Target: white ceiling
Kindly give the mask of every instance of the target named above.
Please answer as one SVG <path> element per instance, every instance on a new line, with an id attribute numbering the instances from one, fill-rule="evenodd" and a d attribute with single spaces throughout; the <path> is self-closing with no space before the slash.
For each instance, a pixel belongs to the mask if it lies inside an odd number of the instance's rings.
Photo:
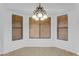
<path id="1" fill-rule="evenodd" d="M 76 4 L 74 3 L 43 3 L 41 4 L 48 13 L 55 13 L 63 11 L 67 11 L 72 10 L 75 8 Z M 4 7 L 12 10 L 16 10 L 21 11 L 25 13 L 31 13 L 34 12 L 32 11 L 36 9 L 35 8 L 39 5 L 36 3 L 6 3 L 2 4 Z"/>

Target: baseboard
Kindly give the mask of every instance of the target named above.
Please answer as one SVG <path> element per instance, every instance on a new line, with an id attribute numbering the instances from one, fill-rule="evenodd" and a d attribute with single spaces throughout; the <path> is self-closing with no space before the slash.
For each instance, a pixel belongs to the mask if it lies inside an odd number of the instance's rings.
<path id="1" fill-rule="evenodd" d="M 74 51 L 69 49 L 60 47 L 55 47 L 66 51 L 72 52 L 70 53 L 74 53 L 79 56 L 79 52 Z"/>
<path id="2" fill-rule="evenodd" d="M 66 51 L 68 51 L 74 53 L 79 56 L 79 52 L 74 51 L 66 48 L 60 47 L 55 47 Z M 21 48 L 17 48 L 18 49 L 7 51 L 1 52 L 0 56 L 1 55 L 6 54 L 16 50 Z M 20 47 L 22 48 L 24 47 Z M 36 47 L 36 46 L 35 45 L 35 47 Z"/>
<path id="3" fill-rule="evenodd" d="M 12 52 L 21 48 L 22 48 L 24 47 L 20 47 L 16 48 L 12 50 L 3 51 L 2 54 L 2 55 Z"/>

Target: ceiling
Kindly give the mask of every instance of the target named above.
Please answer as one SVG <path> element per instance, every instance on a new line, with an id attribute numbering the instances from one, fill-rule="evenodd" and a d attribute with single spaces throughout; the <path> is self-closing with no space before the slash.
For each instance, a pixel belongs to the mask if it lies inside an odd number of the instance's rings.
<path id="1" fill-rule="evenodd" d="M 48 13 L 55 13 L 65 11 L 69 11 L 74 9 L 76 5 L 75 3 L 43 3 L 41 4 Z M 12 10 L 21 11 L 25 13 L 32 13 L 34 11 L 32 10 L 36 10 L 35 9 L 38 5 L 38 3 L 4 3 L 2 4 L 3 6 L 4 7 Z"/>

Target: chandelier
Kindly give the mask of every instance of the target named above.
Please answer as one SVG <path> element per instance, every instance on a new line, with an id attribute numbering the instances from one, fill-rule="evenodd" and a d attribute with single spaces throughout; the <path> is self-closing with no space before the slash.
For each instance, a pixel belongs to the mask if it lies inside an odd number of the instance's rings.
<path id="1" fill-rule="evenodd" d="M 33 15 L 32 18 L 36 20 L 44 20 L 48 18 L 47 14 L 43 7 L 41 5 L 40 3 L 38 7 L 35 8 L 37 9 L 33 11 Z"/>

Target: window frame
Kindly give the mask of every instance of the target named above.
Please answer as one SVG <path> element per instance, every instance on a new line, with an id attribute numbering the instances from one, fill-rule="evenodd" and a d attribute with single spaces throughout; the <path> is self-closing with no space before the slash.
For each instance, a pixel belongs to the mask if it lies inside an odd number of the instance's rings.
<path id="1" fill-rule="evenodd" d="M 61 16 L 57 16 L 57 39 L 60 40 L 68 41 L 68 20 L 68 15 L 61 15 Z M 59 22 L 59 17 L 63 17 L 62 16 L 66 16 L 67 18 L 66 20 L 67 22 L 66 24 L 67 26 L 60 27 L 59 24 L 58 20 Z M 66 35 L 67 39 L 63 39 L 59 37 L 63 35 L 59 35 L 59 30 L 62 30 L 60 29 L 65 29 L 67 33 L 67 37 Z"/>
<path id="2" fill-rule="evenodd" d="M 12 41 L 20 40 L 23 39 L 23 20 L 23 16 L 18 15 L 14 14 L 12 14 Z M 13 17 L 16 17 L 17 16 L 22 18 L 21 21 L 21 27 L 13 27 Z M 13 33 L 14 29 L 20 29 L 21 31 L 20 36 L 21 34 L 21 37 L 14 39 L 13 38 Z"/>

